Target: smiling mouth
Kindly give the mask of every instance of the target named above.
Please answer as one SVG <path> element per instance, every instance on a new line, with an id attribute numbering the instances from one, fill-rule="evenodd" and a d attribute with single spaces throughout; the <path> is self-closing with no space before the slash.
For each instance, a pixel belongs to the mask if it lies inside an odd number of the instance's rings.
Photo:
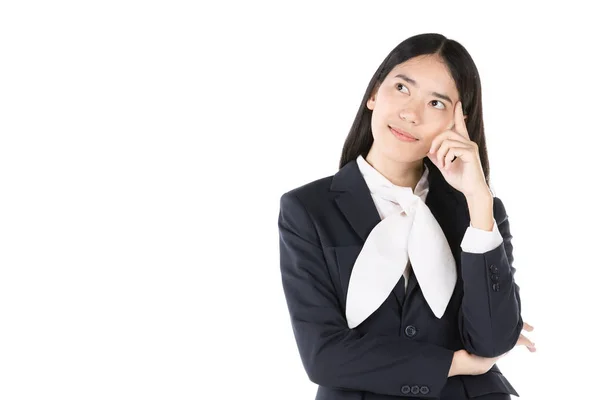
<path id="1" fill-rule="evenodd" d="M 406 132 L 396 128 L 389 126 L 389 128 L 394 135 L 399 138 L 408 141 L 417 141 L 418 139 Z"/>

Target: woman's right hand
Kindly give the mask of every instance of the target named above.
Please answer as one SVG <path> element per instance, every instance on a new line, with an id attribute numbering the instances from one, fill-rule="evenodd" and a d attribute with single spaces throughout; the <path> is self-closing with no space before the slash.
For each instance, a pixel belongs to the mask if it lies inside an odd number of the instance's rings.
<path id="1" fill-rule="evenodd" d="M 468 353 L 465 349 L 455 351 L 448 377 L 456 375 L 479 375 L 488 372 L 492 367 L 501 357 L 505 356 L 508 352 L 496 357 L 482 357 Z M 521 334 L 515 346 L 522 345 L 526 346 L 530 352 L 536 352 L 535 344 L 528 338 L 522 334 Z M 533 331 L 533 327 L 527 323 L 524 323 L 523 329 L 529 332 Z"/>
<path id="2" fill-rule="evenodd" d="M 491 357 L 491 358 L 479 356 L 469 353 L 463 349 L 461 350 L 455 351 L 448 377 L 456 375 L 480 375 L 488 372 L 497 361 L 507 353 L 496 357 Z"/>

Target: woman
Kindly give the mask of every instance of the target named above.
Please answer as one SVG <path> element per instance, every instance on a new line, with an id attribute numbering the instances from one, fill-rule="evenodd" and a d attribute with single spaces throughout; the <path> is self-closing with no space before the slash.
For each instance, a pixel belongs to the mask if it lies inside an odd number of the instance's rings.
<path id="1" fill-rule="evenodd" d="M 503 202 L 489 190 L 489 170 L 483 124 L 480 79 L 473 61 L 462 45 L 439 34 L 421 34 L 403 41 L 387 56 L 371 80 L 343 148 L 339 172 L 286 192 L 281 198 L 279 220 L 282 283 L 301 359 L 310 380 L 318 385 L 317 400 L 418 398 L 465 399 L 507 399 L 518 394 L 494 363 L 519 343 L 535 351 L 534 345 L 520 331 L 533 329 L 522 321 L 519 288 L 515 282 L 510 228 Z"/>

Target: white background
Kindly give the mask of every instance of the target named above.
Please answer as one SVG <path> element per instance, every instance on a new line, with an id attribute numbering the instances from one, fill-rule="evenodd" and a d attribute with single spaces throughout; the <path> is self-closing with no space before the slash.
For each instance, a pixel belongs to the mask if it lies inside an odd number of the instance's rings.
<path id="1" fill-rule="evenodd" d="M 517 281 L 521 287 L 523 318 L 537 328 L 529 335 L 537 343 L 537 354 L 518 347 L 498 364 L 524 400 L 597 397 L 597 331 L 593 330 L 598 302 L 598 222 L 599 88 L 595 13 L 574 1 L 550 7 L 547 2 L 354 2 L 291 3 L 146 1 L 56 2 L 5 1 L 0 8 L 0 399 L 313 399 L 316 389 L 301 368 L 280 281 L 277 221 L 280 194 L 295 187 L 336 172 L 342 146 L 370 78 L 390 50 L 409 35 L 436 31 L 463 44 L 475 60 L 482 79 L 485 123 L 491 166 L 492 187 L 505 204 L 511 221 Z"/>

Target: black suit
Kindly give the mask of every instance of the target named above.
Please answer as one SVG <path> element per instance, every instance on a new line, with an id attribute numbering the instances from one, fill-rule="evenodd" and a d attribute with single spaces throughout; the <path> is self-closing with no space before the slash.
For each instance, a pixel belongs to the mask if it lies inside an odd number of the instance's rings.
<path id="1" fill-rule="evenodd" d="M 334 175 L 306 184 L 282 195 L 280 201 L 279 227 L 282 283 L 301 360 L 310 380 L 319 385 L 316 398 L 324 400 L 438 398 L 455 400 L 479 396 L 483 399 L 510 399 L 509 394 L 518 395 L 496 365 L 486 374 L 447 377 L 454 351 L 465 348 L 470 353 L 487 357 L 503 354 L 515 346 L 523 326 L 519 290 L 513 278 L 511 234 L 505 209 L 499 198 L 494 198 L 494 216 L 504 240 L 497 248 L 483 254 L 466 253 L 459 247 L 470 221 L 465 197 L 447 183 L 437 168 L 427 158 L 430 190 L 426 202 L 444 232 L 454 255 L 458 270 L 457 284 L 444 316 L 436 319 L 428 306 L 413 275 L 405 291 L 403 278 L 379 309 L 356 328 L 349 330 L 345 316 L 345 303 L 352 266 L 372 228 L 381 220 L 366 184 L 355 161 L 348 163 Z"/>

